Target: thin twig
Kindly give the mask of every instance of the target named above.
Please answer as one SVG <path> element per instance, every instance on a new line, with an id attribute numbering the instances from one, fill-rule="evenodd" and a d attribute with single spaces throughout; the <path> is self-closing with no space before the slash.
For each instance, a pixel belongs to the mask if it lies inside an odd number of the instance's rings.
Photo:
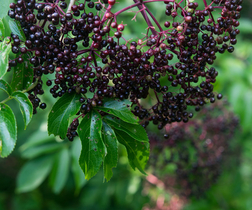
<path id="1" fill-rule="evenodd" d="M 145 20 L 153 34 L 154 35 L 155 35 L 156 37 L 157 33 L 152 24 L 146 13 L 145 8 L 146 10 L 146 6 L 143 6 L 142 1 L 140 1 L 140 2 L 141 4 L 136 6 L 138 7 L 138 8 Z M 136 3 L 138 3 L 139 1 L 137 0 L 132 0 Z"/>

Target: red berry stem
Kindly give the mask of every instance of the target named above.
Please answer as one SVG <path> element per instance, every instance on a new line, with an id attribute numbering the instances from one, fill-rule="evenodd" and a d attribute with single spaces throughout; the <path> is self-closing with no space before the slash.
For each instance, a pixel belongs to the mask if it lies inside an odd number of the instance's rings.
<path id="1" fill-rule="evenodd" d="M 57 5 L 56 4 L 57 9 L 64 15 L 67 14 Z"/>
<path id="2" fill-rule="evenodd" d="M 124 8 L 115 13 L 114 12 L 114 16 L 117 16 L 123 12 L 124 12 L 137 6 L 143 4 L 155 2 L 160 2 L 158 1 L 164 2 L 164 0 L 146 0 L 148 1 L 139 2 Z M 166 2 L 174 2 L 174 0 L 169 0 Z"/>
<path id="3" fill-rule="evenodd" d="M 207 9 L 208 5 L 206 1 L 207 0 L 203 0 L 204 4 Z"/>
<path id="4" fill-rule="evenodd" d="M 146 7 L 146 10 L 153 20 L 158 27 L 160 31 L 164 31 L 163 30 L 159 23 L 149 9 Z"/>
<path id="5" fill-rule="evenodd" d="M 96 69 L 98 67 L 95 55 L 93 49 L 92 52 L 91 50 L 94 62 Z"/>
<path id="6" fill-rule="evenodd" d="M 142 4 L 137 6 L 139 10 L 144 18 L 147 24 L 152 32 L 153 35 L 157 35 L 157 33 L 152 24 L 150 20 L 147 15 L 145 10 L 148 8 L 143 5 L 143 1 L 133 0 L 135 3 L 139 3 L 138 2 Z"/>

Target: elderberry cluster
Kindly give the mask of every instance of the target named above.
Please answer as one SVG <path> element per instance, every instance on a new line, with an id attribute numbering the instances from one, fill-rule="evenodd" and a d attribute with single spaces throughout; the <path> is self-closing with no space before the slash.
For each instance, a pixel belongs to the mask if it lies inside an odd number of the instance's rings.
<path id="1" fill-rule="evenodd" d="M 75 119 L 70 125 L 67 132 L 67 138 L 71 141 L 73 141 L 74 137 L 78 136 L 78 135 L 76 131 L 78 127 L 79 123 L 78 119 Z"/>
<path id="2" fill-rule="evenodd" d="M 12 52 L 18 56 L 14 59 L 9 61 L 10 70 L 24 61 L 24 55 L 28 56 L 34 72 L 34 79 L 37 83 L 36 87 L 29 91 L 29 99 L 33 102 L 35 114 L 37 107 L 46 108 L 45 104 L 40 102 L 38 96 L 44 94 L 42 76 L 53 73 L 54 79 L 46 81 L 46 85 L 51 87 L 50 92 L 54 98 L 60 97 L 67 93 L 76 93 L 82 96 L 80 100 L 82 104 L 80 112 L 82 116 L 96 106 L 102 106 L 104 98 L 129 99 L 133 102 L 133 113 L 141 119 L 141 123 L 145 128 L 150 121 L 157 125 L 160 130 L 166 125 L 175 122 L 187 122 L 194 114 L 188 111 L 188 106 L 194 106 L 196 111 L 200 110 L 202 106 L 208 102 L 215 103 L 215 98 L 219 99 L 223 96 L 213 92 L 213 84 L 216 80 L 218 73 L 215 68 L 211 66 L 219 53 L 232 52 L 237 41 L 236 37 L 239 33 L 238 29 L 242 0 L 213 0 L 209 4 L 204 0 L 200 0 L 196 2 L 169 0 L 160 1 L 154 0 L 143 1 L 138 0 L 123 9 L 117 10 L 116 0 L 107 0 L 99 1 L 85 0 L 84 3 L 72 1 L 69 6 L 64 0 L 18 0 L 17 3 L 11 3 L 8 15 L 19 22 L 26 38 L 24 42 L 16 35 L 12 35 Z M 137 40 L 127 41 L 122 34 L 126 25 L 130 27 L 132 21 L 128 20 L 118 23 L 117 18 L 120 14 L 135 7 L 139 9 L 138 14 L 143 16 L 146 22 L 147 30 L 142 32 L 147 34 Z M 161 3 L 165 6 L 164 14 L 168 17 L 164 25 L 160 25 L 151 12 L 152 4 Z M 150 107 L 145 100 L 153 99 Z"/>
<path id="3" fill-rule="evenodd" d="M 150 135 L 150 143 L 151 149 L 149 165 L 153 170 L 155 175 L 162 179 L 168 189 L 177 191 L 181 195 L 188 197 L 191 196 L 195 196 L 199 197 L 204 195 L 205 191 L 211 187 L 214 184 L 221 173 L 224 166 L 231 166 L 230 162 L 238 164 L 237 157 L 240 152 L 238 147 L 232 148 L 234 144 L 234 133 L 239 130 L 239 121 L 233 113 L 227 110 L 223 103 L 216 103 L 218 104 L 203 108 L 197 120 L 192 120 L 186 124 L 179 124 L 175 123 L 171 125 L 166 125 L 166 130 L 169 131 L 170 137 L 169 139 L 165 141 L 157 135 Z M 173 171 L 169 173 L 163 173 L 171 166 L 175 166 Z M 231 158 L 235 156 L 235 160 Z"/>

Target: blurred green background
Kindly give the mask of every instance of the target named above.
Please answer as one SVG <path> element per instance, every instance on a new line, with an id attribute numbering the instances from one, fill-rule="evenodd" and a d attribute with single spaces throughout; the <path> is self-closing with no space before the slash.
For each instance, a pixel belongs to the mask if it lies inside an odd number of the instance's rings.
<path id="1" fill-rule="evenodd" d="M 115 210 L 133 210 L 148 209 L 146 205 L 155 209 L 156 202 L 153 198 L 152 194 L 161 195 L 169 202 L 170 197 L 168 192 L 157 186 L 151 192 L 145 189 L 145 177 L 136 171 L 132 171 L 128 164 L 125 150 L 121 147 L 118 167 L 113 170 L 114 175 L 110 182 L 105 183 L 101 172 L 89 181 L 85 181 L 76 163 L 79 145 L 76 138 L 75 143 L 63 142 L 52 137 L 48 137 L 46 131 L 47 125 L 46 121 L 49 109 L 39 111 L 25 131 L 21 115 L 17 107 L 16 112 L 18 123 L 18 139 L 16 148 L 12 155 L 5 159 L 0 159 L 0 210 L 14 209 L 13 210 L 56 209 Z M 183 209 L 190 210 L 252 210 L 252 204 L 252 105 L 252 11 L 252 1 L 244 1 L 242 15 L 239 28 L 241 32 L 237 37 L 238 41 L 233 54 L 226 53 L 218 56 L 215 66 L 219 73 L 214 91 L 222 93 L 230 103 L 231 109 L 239 116 L 242 129 L 236 137 L 242 150 L 241 156 L 238 157 L 240 165 L 222 173 L 216 184 L 211 187 L 203 198 L 189 200 Z M 143 20 L 139 13 L 136 23 L 131 24 L 131 27 L 126 27 L 124 32 L 127 39 L 138 36 L 140 32 L 145 32 L 146 25 L 141 24 Z M 161 24 L 165 21 L 164 16 L 159 12 L 160 4 L 153 4 L 152 11 Z M 119 17 L 118 22 L 135 17 L 134 13 L 129 12 Z M 49 107 L 53 104 L 54 99 L 48 96 L 43 96 Z M 123 7 L 132 1 L 121 1 L 118 7 Z M 17 188 L 17 178 L 18 172 L 20 177 L 19 182 L 19 188 Z M 15 103 L 9 102 L 10 106 L 15 107 Z M 0 101 L 6 96 L 1 94 Z"/>

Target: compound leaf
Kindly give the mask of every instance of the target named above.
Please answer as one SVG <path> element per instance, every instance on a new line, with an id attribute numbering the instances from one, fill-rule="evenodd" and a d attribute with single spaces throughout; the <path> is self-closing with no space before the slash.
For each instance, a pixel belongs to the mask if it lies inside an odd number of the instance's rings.
<path id="1" fill-rule="evenodd" d="M 12 93 L 12 96 L 15 100 L 19 102 L 20 108 L 24 121 L 25 125 L 25 130 L 27 125 L 28 125 L 32 118 L 33 112 L 33 106 L 29 99 L 28 98 L 25 94 L 19 91 Z"/>
<path id="2" fill-rule="evenodd" d="M 3 157 L 7 157 L 13 150 L 15 146 L 17 137 L 17 126 L 16 119 L 13 112 L 9 106 L 5 104 L 0 103 L 0 156 Z"/>
<path id="3" fill-rule="evenodd" d="M 136 116 L 130 111 L 130 107 L 131 103 L 129 100 L 123 100 L 123 101 L 111 99 L 107 99 L 104 103 L 102 107 L 96 107 L 96 109 L 100 110 L 115 116 L 119 118 L 123 121 L 133 124 L 137 124 L 138 120 Z"/>
<path id="4" fill-rule="evenodd" d="M 52 109 L 49 114 L 48 123 L 48 131 L 49 135 L 54 134 L 55 136 L 59 135 L 63 140 L 66 136 L 67 131 L 69 122 L 69 118 L 73 116 L 79 111 L 81 104 L 79 101 L 81 95 L 65 93 L 57 102 L 56 102 L 52 108 Z"/>
<path id="5" fill-rule="evenodd" d="M 109 116 L 105 116 L 104 119 L 109 125 L 115 129 L 120 130 L 127 133 L 129 135 L 133 138 L 137 140 L 137 141 L 144 142 L 148 142 L 149 140 L 146 132 L 144 128 L 139 124 L 132 124 L 125 122 L 120 119 L 107 115 Z"/>
<path id="6" fill-rule="evenodd" d="M 126 147 L 129 161 L 130 164 L 133 169 L 137 168 L 138 170 L 144 174 L 146 174 L 144 171 L 146 165 L 149 158 L 150 152 L 149 142 L 140 142 L 136 140 L 124 132 L 119 130 L 115 130 L 116 138 L 117 136 L 118 141 Z"/>
<path id="7" fill-rule="evenodd" d="M 13 94 L 12 93 L 12 90 L 8 83 L 5 81 L 1 79 L 0 80 L 0 89 L 4 91 L 9 95 Z"/>
<path id="8" fill-rule="evenodd" d="M 107 153 L 104 159 L 103 167 L 104 169 L 104 176 L 107 180 L 108 181 L 110 180 L 113 174 L 112 169 L 112 168 L 117 166 L 118 156 L 118 145 L 116 136 L 112 128 L 105 122 L 103 122 L 103 131 L 102 133 L 103 141 L 107 149 Z"/>
<path id="9" fill-rule="evenodd" d="M 79 163 L 84 173 L 87 180 L 93 177 L 99 170 L 104 158 L 105 154 L 105 148 L 104 144 L 102 140 L 101 132 L 102 126 L 102 121 L 101 116 L 97 111 L 93 110 L 87 114 L 86 115 L 83 119 L 78 127 L 78 134 L 80 138 L 82 145 L 82 149 L 79 161 Z"/>

